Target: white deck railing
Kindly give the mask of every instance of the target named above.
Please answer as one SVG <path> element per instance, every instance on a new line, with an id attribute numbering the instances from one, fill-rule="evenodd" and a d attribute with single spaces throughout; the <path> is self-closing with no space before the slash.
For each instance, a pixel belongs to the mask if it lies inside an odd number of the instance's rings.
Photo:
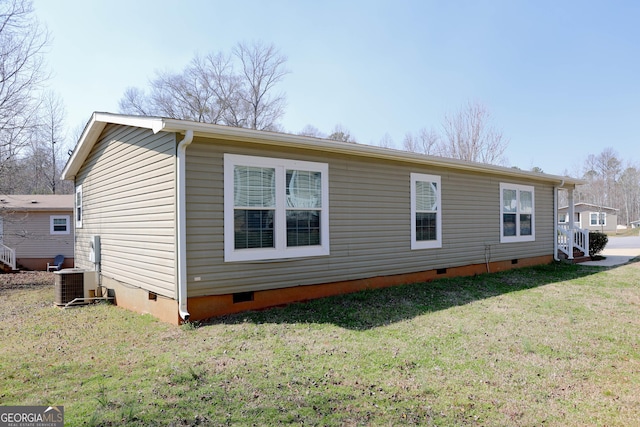
<path id="1" fill-rule="evenodd" d="M 16 263 L 15 250 L 4 245 L 5 244 L 0 244 L 0 262 L 1 262 L 9 266 L 12 270 L 16 270 Z"/>
<path id="2" fill-rule="evenodd" d="M 571 228 L 567 225 L 563 224 L 558 224 L 558 249 L 566 255 L 567 255 L 568 259 L 573 259 L 573 249 L 579 249 L 585 256 L 589 256 L 589 231 L 584 229 L 576 228 Z"/>

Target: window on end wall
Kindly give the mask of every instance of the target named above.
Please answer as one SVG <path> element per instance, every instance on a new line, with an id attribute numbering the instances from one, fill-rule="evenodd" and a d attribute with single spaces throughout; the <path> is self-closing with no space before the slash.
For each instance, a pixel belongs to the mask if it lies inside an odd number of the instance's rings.
<path id="1" fill-rule="evenodd" d="M 77 185 L 75 193 L 75 224 L 76 228 L 82 228 L 83 210 L 83 198 L 82 185 Z"/>
<path id="2" fill-rule="evenodd" d="M 225 261 L 242 261 L 275 259 L 329 255 L 328 198 L 328 165 L 324 163 L 307 162 L 281 159 L 225 154 L 224 159 L 224 215 Z"/>
<path id="3" fill-rule="evenodd" d="M 500 239 L 501 243 L 535 241 L 535 217 L 534 186 L 518 185 L 516 184 L 500 183 L 501 231 Z"/>
<path id="4" fill-rule="evenodd" d="M 441 181 L 440 176 L 411 173 L 411 249 L 417 249 L 438 248 L 442 247 L 441 214 Z"/>
<path id="5" fill-rule="evenodd" d="M 606 224 L 606 213 L 604 212 L 597 213 L 595 212 L 591 212 L 590 215 L 590 225 L 593 226 L 599 226 L 597 225 L 605 226 Z"/>
<path id="6" fill-rule="evenodd" d="M 70 216 L 61 216 L 51 215 L 50 218 L 50 234 L 54 235 L 57 234 L 70 234 Z"/>

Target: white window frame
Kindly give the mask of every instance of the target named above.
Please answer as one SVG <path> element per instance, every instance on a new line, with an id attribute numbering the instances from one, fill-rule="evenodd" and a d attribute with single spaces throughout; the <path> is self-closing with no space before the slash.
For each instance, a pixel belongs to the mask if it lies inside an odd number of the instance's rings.
<path id="1" fill-rule="evenodd" d="M 329 191 L 328 164 L 284 159 L 228 154 L 224 154 L 224 250 L 225 262 L 244 261 L 263 261 L 290 258 L 325 256 L 330 254 L 329 233 Z M 274 225 L 274 248 L 251 248 L 235 249 L 234 198 L 234 170 L 236 166 L 242 166 L 274 168 L 276 172 L 276 201 Z M 299 170 L 320 172 L 322 189 L 320 213 L 320 245 L 287 247 L 286 210 L 286 170 Z"/>
<path id="2" fill-rule="evenodd" d="M 75 228 L 82 228 L 84 210 L 83 207 L 83 191 L 81 183 L 80 185 L 76 186 L 74 202 L 74 210 Z M 78 199 L 79 198 L 80 202 L 78 205 Z"/>
<path id="3" fill-rule="evenodd" d="M 411 198 L 410 202 L 411 206 L 411 250 L 438 248 L 442 248 L 442 219 L 441 196 L 441 177 L 436 175 L 432 175 L 416 173 L 410 173 L 411 185 Z M 436 212 L 436 239 L 427 241 L 417 240 L 416 229 L 417 201 L 416 197 L 417 187 L 417 182 L 425 182 L 436 183 L 436 195 L 437 199 Z"/>
<path id="4" fill-rule="evenodd" d="M 558 223 L 561 224 L 566 224 L 569 222 L 568 219 L 568 213 L 560 213 Z"/>
<path id="5" fill-rule="evenodd" d="M 607 217 L 606 212 L 590 212 L 589 219 L 589 225 L 592 226 L 606 226 L 606 219 Z M 596 215 L 596 223 L 594 224 L 592 220 L 592 215 Z"/>
<path id="6" fill-rule="evenodd" d="M 69 215 L 51 215 L 50 218 L 50 234 L 53 235 L 66 235 L 70 234 L 71 223 Z M 66 230 L 64 231 L 56 231 L 54 225 L 54 223 L 56 219 L 64 219 L 66 223 Z"/>
<path id="7" fill-rule="evenodd" d="M 535 187 L 533 186 L 507 183 L 500 183 L 500 200 L 499 215 L 500 237 L 500 243 L 525 242 L 535 241 Z M 504 190 L 516 190 L 516 236 L 504 236 L 503 211 L 504 202 L 503 198 Z M 521 191 L 531 192 L 532 200 L 531 227 L 531 235 L 520 236 L 520 195 Z"/>

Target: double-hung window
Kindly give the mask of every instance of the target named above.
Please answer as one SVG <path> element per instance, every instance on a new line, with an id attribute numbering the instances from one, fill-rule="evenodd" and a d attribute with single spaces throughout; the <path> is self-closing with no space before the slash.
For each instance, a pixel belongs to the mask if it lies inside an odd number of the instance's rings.
<path id="1" fill-rule="evenodd" d="M 438 248 L 442 247 L 441 212 L 441 181 L 440 176 L 412 173 L 411 176 L 411 248 L 415 249 Z"/>
<path id="2" fill-rule="evenodd" d="M 598 212 L 591 212 L 590 215 L 590 225 L 593 226 L 605 226 L 606 224 L 606 213 L 604 212 L 596 213 Z"/>
<path id="3" fill-rule="evenodd" d="M 70 234 L 70 216 L 52 215 L 50 218 L 50 234 L 54 235 L 59 234 Z"/>
<path id="4" fill-rule="evenodd" d="M 530 186 L 504 183 L 500 183 L 501 229 L 501 237 L 501 243 L 535 241 L 535 220 L 534 187 Z"/>
<path id="5" fill-rule="evenodd" d="M 282 159 L 225 154 L 224 159 L 224 215 L 225 261 L 239 261 L 262 260 L 329 255 L 328 196 L 328 164 L 309 162 Z"/>

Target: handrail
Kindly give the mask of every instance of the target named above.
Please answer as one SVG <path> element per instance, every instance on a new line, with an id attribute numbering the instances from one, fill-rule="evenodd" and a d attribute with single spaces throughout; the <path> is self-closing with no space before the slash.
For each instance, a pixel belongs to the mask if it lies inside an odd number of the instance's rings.
<path id="1" fill-rule="evenodd" d="M 0 243 L 0 262 L 1 262 L 9 266 L 12 270 L 16 270 L 16 263 L 15 250 Z"/>
<path id="2" fill-rule="evenodd" d="M 569 259 L 573 259 L 573 249 L 575 248 L 580 250 L 585 255 L 589 255 L 589 231 L 585 229 L 575 228 L 571 228 L 567 225 L 563 224 L 558 224 L 558 249 L 566 255 Z"/>

